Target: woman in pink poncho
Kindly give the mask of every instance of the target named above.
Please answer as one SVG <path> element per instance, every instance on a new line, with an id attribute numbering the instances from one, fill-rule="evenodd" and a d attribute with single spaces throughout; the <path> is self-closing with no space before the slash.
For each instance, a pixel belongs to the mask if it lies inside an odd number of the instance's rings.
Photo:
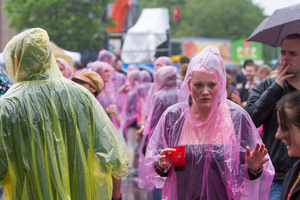
<path id="1" fill-rule="evenodd" d="M 153 96 L 155 91 L 154 86 L 153 84 L 149 89 L 148 92 L 145 102 L 143 105 L 141 116 L 141 128 L 135 133 L 138 135 L 140 135 L 142 133 L 145 126 L 146 120 L 152 105 L 153 101 Z M 154 67 L 155 71 L 164 66 L 172 66 L 173 64 L 171 58 L 165 56 L 161 56 L 156 59 L 154 63 Z M 154 81 L 155 83 L 155 80 Z"/>
<path id="2" fill-rule="evenodd" d="M 109 115 L 113 123 L 117 129 L 120 125 L 120 121 L 119 114 L 115 105 L 112 101 L 111 96 L 112 91 L 107 89 L 107 84 L 109 81 L 112 68 L 108 63 L 103 62 L 99 61 L 92 62 L 94 63 L 89 64 L 89 69 L 92 71 L 96 72 L 100 75 L 104 82 L 104 88 L 103 90 L 96 98 Z"/>
<path id="3" fill-rule="evenodd" d="M 208 46 L 191 60 L 185 79 L 182 84 L 179 95 L 179 103 L 170 107 L 164 112 L 157 125 L 148 145 L 145 160 L 148 177 L 157 188 L 163 188 L 162 198 L 166 200 L 216 199 L 268 199 L 270 186 L 274 175 L 274 169 L 266 150 L 254 125 L 247 112 L 236 104 L 226 99 L 226 73 L 223 61 L 219 50 L 213 46 Z M 185 146 L 185 171 L 175 172 L 170 154 L 176 150 L 170 147 Z"/>
<path id="4" fill-rule="evenodd" d="M 140 104 L 137 89 L 140 84 L 141 80 L 141 75 L 139 70 L 133 70 L 128 73 L 127 76 L 129 84 L 129 90 L 126 97 L 125 107 L 123 115 L 123 127 L 125 132 L 125 136 L 127 144 L 127 148 L 129 153 L 130 158 L 130 162 L 128 166 L 129 169 L 132 173 L 134 170 L 134 162 L 136 153 L 136 149 L 138 148 L 140 142 L 135 140 L 135 133 L 138 128 L 137 124 L 139 123 L 140 117 Z"/>
<path id="5" fill-rule="evenodd" d="M 126 75 L 117 71 L 115 68 L 117 64 L 117 57 L 111 52 L 107 50 L 103 49 L 104 50 L 99 51 L 97 60 L 103 62 L 108 63 L 111 67 L 110 78 L 109 80 L 106 84 L 106 90 L 110 95 L 111 100 L 112 104 L 116 105 L 118 113 L 122 114 L 124 109 L 125 101 L 124 103 L 124 98 L 126 94 L 118 92 L 120 87 L 126 82 Z M 115 127 L 119 130 L 119 126 Z"/>
<path id="6" fill-rule="evenodd" d="M 146 70 L 142 70 L 141 73 L 141 83 L 138 87 L 138 93 L 141 106 L 141 111 L 139 112 L 142 112 L 142 109 L 144 104 L 150 88 L 152 87 L 153 83 L 151 81 L 151 77 L 150 72 L 149 72 Z"/>
<path id="7" fill-rule="evenodd" d="M 154 75 L 155 81 L 155 92 L 153 97 L 153 101 L 151 109 L 150 109 L 143 135 L 139 155 L 139 175 L 138 186 L 141 188 L 153 189 L 155 187 L 150 183 L 148 179 L 146 179 L 146 174 L 144 161 L 145 157 L 145 151 L 149 141 L 158 122 L 163 112 L 170 106 L 178 102 L 178 95 L 179 91 L 177 85 L 177 71 L 176 67 L 172 66 L 166 66 L 161 68 L 156 71 Z"/>

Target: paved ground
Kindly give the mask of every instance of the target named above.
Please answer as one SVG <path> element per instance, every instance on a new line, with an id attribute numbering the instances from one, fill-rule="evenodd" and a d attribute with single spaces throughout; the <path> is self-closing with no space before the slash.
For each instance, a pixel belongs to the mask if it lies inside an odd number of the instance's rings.
<path id="1" fill-rule="evenodd" d="M 152 192 L 151 190 L 141 189 L 137 187 L 137 183 L 138 179 L 137 176 L 133 176 L 122 179 L 122 182 L 121 191 L 123 195 L 123 200 L 152 200 Z"/>

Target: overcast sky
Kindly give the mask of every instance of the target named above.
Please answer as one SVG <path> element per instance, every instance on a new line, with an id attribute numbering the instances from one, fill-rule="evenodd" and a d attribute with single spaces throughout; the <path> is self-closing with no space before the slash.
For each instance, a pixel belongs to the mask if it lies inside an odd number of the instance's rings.
<path id="1" fill-rule="evenodd" d="M 297 4 L 300 4 L 300 0 L 252 0 L 253 3 L 260 6 L 260 7 L 264 9 L 264 14 L 269 16 L 277 9 L 286 7 Z"/>

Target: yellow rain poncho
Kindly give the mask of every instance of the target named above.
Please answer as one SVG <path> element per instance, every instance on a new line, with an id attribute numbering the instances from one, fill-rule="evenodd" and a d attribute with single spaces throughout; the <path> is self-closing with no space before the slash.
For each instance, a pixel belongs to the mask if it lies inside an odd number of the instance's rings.
<path id="1" fill-rule="evenodd" d="M 8 72 L 14 83 L 5 95 L 0 98 L 0 176 L 6 200 L 13 199 L 32 200 L 36 199 L 43 200 L 59 199 L 64 200 L 71 199 L 86 200 L 111 199 L 112 185 L 112 177 L 121 178 L 128 175 L 127 165 L 128 159 L 128 154 L 124 143 L 105 112 L 97 101 L 88 90 L 63 77 L 56 64 L 47 33 L 42 29 L 36 28 L 27 30 L 13 38 L 7 45 L 4 51 L 4 58 Z"/>

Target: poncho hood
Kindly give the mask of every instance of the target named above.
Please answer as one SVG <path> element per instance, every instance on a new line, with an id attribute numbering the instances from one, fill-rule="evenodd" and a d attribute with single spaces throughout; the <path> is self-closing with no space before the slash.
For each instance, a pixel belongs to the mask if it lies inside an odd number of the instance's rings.
<path id="1" fill-rule="evenodd" d="M 3 53 L 4 60 L 7 67 L 8 74 L 11 78 L 14 83 L 17 83 L 22 81 L 41 80 L 54 78 L 58 78 L 63 77 L 57 65 L 51 49 L 51 47 L 47 33 L 45 30 L 38 28 L 34 28 L 23 32 L 13 38 L 6 46 Z"/>

